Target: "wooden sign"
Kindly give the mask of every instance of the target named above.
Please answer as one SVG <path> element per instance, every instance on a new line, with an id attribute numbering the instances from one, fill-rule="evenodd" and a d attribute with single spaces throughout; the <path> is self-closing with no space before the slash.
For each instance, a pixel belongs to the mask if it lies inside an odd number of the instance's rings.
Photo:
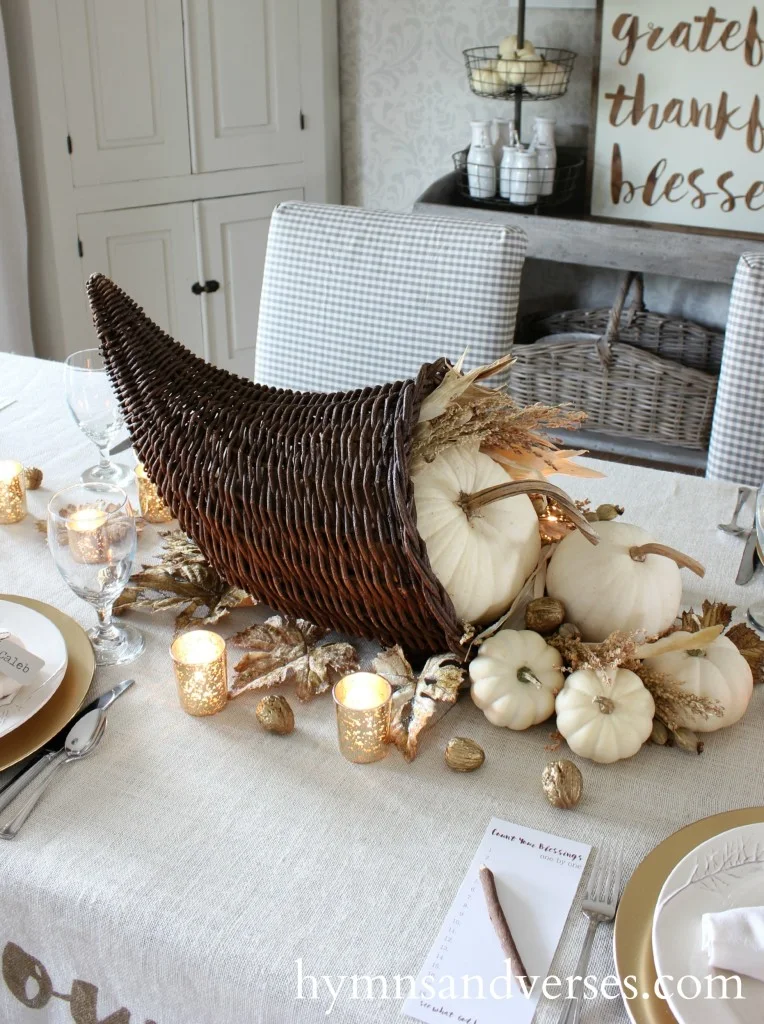
<path id="1" fill-rule="evenodd" d="M 739 0 L 719 0 L 716 6 L 704 7 L 699 0 L 639 0 L 630 4 L 621 0 L 599 0 L 600 54 L 594 89 L 595 124 L 590 172 L 591 214 L 597 217 L 732 233 L 764 235 L 764 154 L 764 8 Z"/>

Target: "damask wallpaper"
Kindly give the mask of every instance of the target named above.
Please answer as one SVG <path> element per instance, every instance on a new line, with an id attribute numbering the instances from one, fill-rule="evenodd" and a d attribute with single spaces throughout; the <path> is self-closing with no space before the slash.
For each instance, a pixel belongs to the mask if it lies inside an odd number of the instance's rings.
<path id="1" fill-rule="evenodd" d="M 470 93 L 461 51 L 466 47 L 495 44 L 515 28 L 515 11 L 506 0 L 339 0 L 342 108 L 344 200 L 351 204 L 401 210 L 409 208 L 425 187 L 452 168 L 451 153 L 468 144 L 470 119 L 511 116 L 512 105 L 504 101 L 482 100 Z M 527 36 L 535 43 L 572 49 L 579 54 L 569 92 L 560 101 L 526 104 L 528 124 L 537 113 L 558 118 L 557 141 L 585 143 L 590 116 L 590 88 L 595 19 L 593 10 L 534 9 L 528 12 Z"/>

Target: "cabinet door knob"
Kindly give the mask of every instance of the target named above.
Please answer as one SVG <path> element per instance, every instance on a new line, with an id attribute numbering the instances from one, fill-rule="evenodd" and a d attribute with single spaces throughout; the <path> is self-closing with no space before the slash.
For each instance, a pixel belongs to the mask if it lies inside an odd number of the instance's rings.
<path id="1" fill-rule="evenodd" d="M 220 283 L 215 280 L 210 280 L 203 283 L 195 282 L 191 287 L 193 294 L 200 295 L 205 292 L 210 293 L 216 292 L 220 287 Z"/>

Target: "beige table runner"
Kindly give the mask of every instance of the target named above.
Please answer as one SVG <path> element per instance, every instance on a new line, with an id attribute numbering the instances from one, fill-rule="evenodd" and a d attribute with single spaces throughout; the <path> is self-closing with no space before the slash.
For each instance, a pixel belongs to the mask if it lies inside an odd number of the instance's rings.
<path id="1" fill-rule="evenodd" d="M 139 682 L 109 714 L 109 733 L 96 756 L 63 772 L 15 842 L 0 845 L 0 1020 L 85 1024 L 281 1024 L 332 1019 L 353 1024 L 383 1024 L 399 1019 L 401 1000 L 395 998 L 395 977 L 417 973 L 491 815 L 597 845 L 605 839 L 622 842 L 628 870 L 672 830 L 721 810 L 764 802 L 764 779 L 759 771 L 764 691 L 758 691 L 743 723 L 711 737 L 702 757 L 647 746 L 633 759 L 608 767 L 581 761 L 586 798 L 572 813 L 548 807 L 539 786 L 550 726 L 516 735 L 490 726 L 469 701 L 463 701 L 423 740 L 421 756 L 410 766 L 395 752 L 378 765 L 352 766 L 337 751 L 333 709 L 328 696 L 296 709 L 297 731 L 287 739 L 264 734 L 254 723 L 255 695 L 245 695 L 211 720 L 192 719 L 179 710 L 168 652 L 173 623 L 170 616 L 140 619 L 148 641 L 145 656 L 128 670 Z M 628 518 L 704 561 L 706 580 L 685 574 L 687 604 L 712 596 L 744 607 L 764 595 L 761 575 L 746 589 L 733 585 L 742 543 L 714 529 L 734 504 L 735 486 L 620 465 L 601 465 L 608 479 L 563 481 L 574 496 L 624 503 Z M 31 512 L 41 518 L 52 491 L 74 480 L 96 455 L 67 416 L 59 365 L 0 355 L 0 391 L 20 400 L 0 418 L 0 453 L 44 468 L 46 489 L 29 495 Z M 0 529 L 0 589 L 48 601 L 87 625 L 91 613 L 63 584 L 30 517 L 23 525 Z M 486 765 L 474 775 L 456 776 L 442 766 L 443 743 L 452 735 L 471 735 L 486 749 Z M 574 909 L 552 970 L 561 977 L 571 972 L 585 928 Z M 610 929 L 603 927 L 595 944 L 591 971 L 602 978 L 613 972 Z M 589 1019 L 614 1024 L 627 1020 L 620 998 L 589 1005 Z M 351 977 L 383 976 L 389 997 L 381 1000 L 379 982 L 370 1000 L 363 980 L 352 990 Z M 128 672 L 99 670 L 93 693 L 104 692 Z M 541 1024 L 556 1022 L 561 1006 L 547 1002 L 536 1015 Z M 150 530 L 141 542 L 140 556 L 148 561 L 156 539 Z M 240 628 L 249 615 L 237 612 L 224 631 Z"/>

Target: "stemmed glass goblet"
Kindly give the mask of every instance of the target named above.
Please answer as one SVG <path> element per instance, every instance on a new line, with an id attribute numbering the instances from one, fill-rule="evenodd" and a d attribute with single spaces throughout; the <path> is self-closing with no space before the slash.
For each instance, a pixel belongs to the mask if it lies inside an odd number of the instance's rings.
<path id="1" fill-rule="evenodd" d="M 144 650 L 144 637 L 132 625 L 114 622 L 112 616 L 113 604 L 128 582 L 135 558 L 137 545 L 136 524 L 126 493 L 113 485 L 89 483 L 70 486 L 59 492 L 51 499 L 48 509 L 48 544 L 59 572 L 73 592 L 94 607 L 98 616 L 98 626 L 89 632 L 98 665 L 124 664 L 135 660 Z"/>
<path id="2" fill-rule="evenodd" d="M 102 355 L 98 349 L 94 348 L 73 353 L 65 361 L 65 387 L 67 403 L 75 422 L 88 439 L 99 449 L 101 460 L 99 464 L 84 471 L 81 478 L 85 482 L 98 482 L 123 486 L 131 481 L 132 470 L 111 461 L 108 456 L 108 451 L 118 437 L 124 424 L 118 400 L 112 388 Z"/>

